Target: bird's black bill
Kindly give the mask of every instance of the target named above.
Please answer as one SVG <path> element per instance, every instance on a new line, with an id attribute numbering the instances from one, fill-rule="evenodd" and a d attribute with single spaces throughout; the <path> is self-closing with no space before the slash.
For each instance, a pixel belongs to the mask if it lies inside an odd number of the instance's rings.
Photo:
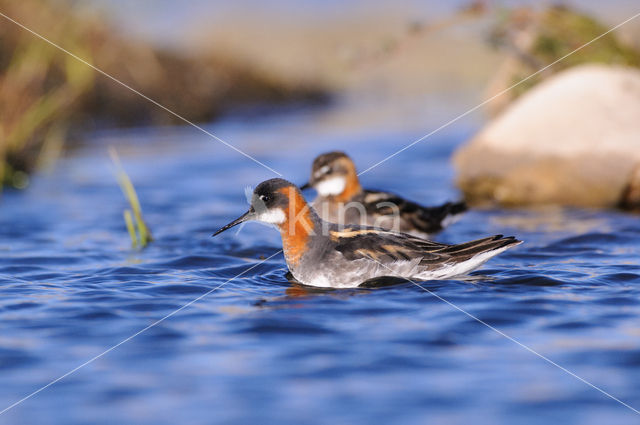
<path id="1" fill-rule="evenodd" d="M 251 219 L 251 216 L 253 212 L 251 208 L 250 210 L 238 218 L 215 232 L 212 236 L 212 237 L 217 235 L 233 227 L 246 221 Z"/>
<path id="2" fill-rule="evenodd" d="M 305 183 L 304 185 L 300 186 L 300 190 L 305 190 L 311 188 L 311 186 L 309 182 Z"/>

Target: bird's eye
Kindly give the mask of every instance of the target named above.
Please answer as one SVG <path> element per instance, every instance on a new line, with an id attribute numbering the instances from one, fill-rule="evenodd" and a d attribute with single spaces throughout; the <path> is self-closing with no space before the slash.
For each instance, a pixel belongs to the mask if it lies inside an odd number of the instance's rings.
<path id="1" fill-rule="evenodd" d="M 261 195 L 260 198 L 264 203 L 266 203 L 270 201 L 271 199 L 272 198 L 268 195 Z"/>

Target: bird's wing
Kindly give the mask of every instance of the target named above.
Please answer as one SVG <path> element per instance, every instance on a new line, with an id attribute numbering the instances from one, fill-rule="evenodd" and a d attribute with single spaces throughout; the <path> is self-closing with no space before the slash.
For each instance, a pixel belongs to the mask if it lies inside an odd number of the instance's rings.
<path id="1" fill-rule="evenodd" d="M 466 211 L 467 208 L 465 202 L 449 202 L 440 206 L 432 207 L 425 207 L 414 202 L 405 199 L 392 193 L 367 190 L 364 195 L 363 203 L 368 214 L 374 216 L 391 216 L 398 213 L 401 219 L 412 227 L 426 233 L 431 233 L 439 231 L 444 227 L 443 223 L 446 219 Z"/>
<path id="2" fill-rule="evenodd" d="M 368 258 L 384 263 L 392 263 L 398 261 L 408 261 L 420 258 L 419 264 L 426 266 L 449 263 L 457 263 L 468 260 L 476 255 L 520 243 L 516 238 L 498 235 L 454 245 L 443 244 L 411 236 L 406 234 L 390 232 L 374 228 L 357 226 L 339 231 L 330 231 L 330 237 L 336 244 L 336 249 L 342 253 L 349 260 Z"/>
<path id="3" fill-rule="evenodd" d="M 384 263 L 390 263 L 398 261 L 408 261 L 418 259 L 426 260 L 430 262 L 445 261 L 450 255 L 440 253 L 449 246 L 404 234 L 391 232 L 369 227 L 355 226 L 340 231 L 336 230 L 330 231 L 330 237 L 336 244 L 336 250 L 340 251 L 346 259 L 353 260 L 368 258 Z"/>

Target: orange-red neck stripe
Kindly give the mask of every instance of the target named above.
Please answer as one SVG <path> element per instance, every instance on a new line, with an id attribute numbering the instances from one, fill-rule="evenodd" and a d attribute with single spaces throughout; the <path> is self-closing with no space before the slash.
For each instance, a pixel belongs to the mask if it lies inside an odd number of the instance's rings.
<path id="1" fill-rule="evenodd" d="M 285 211 L 285 221 L 279 225 L 283 243 L 283 250 L 288 263 L 298 264 L 303 254 L 307 251 L 311 236 L 314 230 L 315 225 L 310 208 L 297 189 L 291 187 L 286 187 L 278 190 L 289 198 L 288 211 Z"/>

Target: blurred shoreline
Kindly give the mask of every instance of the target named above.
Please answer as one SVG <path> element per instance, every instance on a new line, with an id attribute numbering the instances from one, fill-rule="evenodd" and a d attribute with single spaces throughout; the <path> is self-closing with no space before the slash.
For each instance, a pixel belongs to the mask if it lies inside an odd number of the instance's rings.
<path id="1" fill-rule="evenodd" d="M 247 120 L 276 113 L 301 110 L 313 106 L 330 106 L 322 116 L 328 126 L 339 128 L 378 127 L 422 136 L 491 97 L 489 85 L 510 53 L 489 43 L 491 31 L 509 9 L 487 1 L 415 2 L 403 0 L 393 6 L 357 1 L 347 6 L 332 1 L 303 3 L 281 0 L 266 5 L 250 0 L 230 3 L 195 1 L 186 6 L 169 0 L 120 3 L 96 0 L 81 3 L 53 0 L 0 1 L 3 12 L 81 56 L 99 68 L 190 121 L 203 124 L 228 116 L 244 116 Z M 23 187 L 24 175 L 59 156 L 64 146 L 87 137 L 87 131 L 124 126 L 184 125 L 181 120 L 43 42 L 13 24 L 5 22 L 0 31 L 5 42 L 0 50 L 0 61 L 3 65 L 0 141 L 0 179 L 9 186 Z M 625 0 L 605 7 L 591 0 L 577 5 L 578 9 L 605 11 L 606 25 L 619 22 L 616 17 L 627 15 L 634 5 Z M 620 37 L 638 45 L 639 21 L 620 30 Z M 484 107 L 471 120 L 486 120 Z M 524 1 L 519 5 L 545 7 L 537 3 Z"/>
<path id="2" fill-rule="evenodd" d="M 370 121 L 428 132 L 434 124 L 445 123 L 431 116 L 452 118 L 482 102 L 494 94 L 489 86 L 499 69 L 511 57 L 509 52 L 491 45 L 489 38 L 492 29 L 508 10 L 526 6 L 540 10 L 552 4 L 547 2 L 520 1 L 502 5 L 496 2 L 460 0 L 448 2 L 402 0 L 393 3 L 356 1 L 346 4 L 335 2 L 276 0 L 267 4 L 253 0 L 226 2 L 195 0 L 186 8 L 171 9 L 172 1 L 161 2 L 166 8 L 150 8 L 150 1 L 118 6 L 103 0 L 94 0 L 93 4 L 108 10 L 123 29 L 128 28 L 131 34 L 188 54 L 214 53 L 226 57 L 232 57 L 261 72 L 277 76 L 292 84 L 324 87 L 334 98 L 330 108 L 338 108 L 345 122 L 351 120 L 366 126 L 367 117 L 375 116 Z M 594 0 L 561 2 L 593 16 L 606 26 L 612 26 L 636 12 L 634 1 L 624 0 L 603 4 Z M 640 20 L 629 23 L 615 33 L 624 41 L 640 48 Z M 477 112 L 480 120 L 488 118 L 490 111 L 483 109 Z M 474 7 L 485 8 L 472 14 Z M 133 20 L 144 24 L 132 25 Z"/>
<path id="3" fill-rule="evenodd" d="M 7 16 L 81 58 L 107 75 L 102 75 L 81 61 L 40 39 L 6 18 L 0 28 L 0 121 L 0 186 L 23 188 L 28 184 L 27 174 L 54 161 L 71 142 L 81 140 L 86 132 L 94 129 L 136 125 L 163 125 L 189 122 L 209 122 L 242 106 L 268 104 L 277 107 L 291 102 L 322 104 L 329 100 L 328 90 L 317 85 L 294 84 L 275 74 L 265 72 L 245 64 L 233 57 L 212 53 L 195 56 L 160 48 L 146 42 L 126 37 L 104 16 L 86 9 L 77 10 L 72 2 L 49 0 L 26 0 L 19 2 L 0 0 L 0 8 Z"/>

